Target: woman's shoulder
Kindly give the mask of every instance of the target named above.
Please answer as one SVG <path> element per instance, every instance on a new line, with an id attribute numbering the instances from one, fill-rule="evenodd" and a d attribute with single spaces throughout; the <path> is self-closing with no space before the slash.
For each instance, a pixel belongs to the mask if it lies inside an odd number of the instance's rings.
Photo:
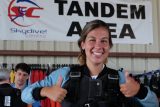
<path id="1" fill-rule="evenodd" d="M 119 71 L 117 70 L 116 69 L 105 66 L 105 70 L 106 69 L 108 70 L 106 71 L 113 72 L 117 73 Z"/>
<path id="2" fill-rule="evenodd" d="M 61 73 L 65 72 L 69 72 L 70 71 L 70 67 L 63 67 L 59 68 L 51 71 L 57 73 L 61 72 Z"/>

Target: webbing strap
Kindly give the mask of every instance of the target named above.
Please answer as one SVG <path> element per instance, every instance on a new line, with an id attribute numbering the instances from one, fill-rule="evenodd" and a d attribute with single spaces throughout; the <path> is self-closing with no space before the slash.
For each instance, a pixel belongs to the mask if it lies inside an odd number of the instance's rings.
<path id="1" fill-rule="evenodd" d="M 69 74 L 70 78 L 70 88 L 69 89 L 70 93 L 70 97 L 73 97 L 70 99 L 74 102 L 76 102 L 78 100 L 80 89 L 80 85 L 81 71 L 79 66 L 74 66 L 76 67 L 71 67 L 70 76 Z"/>

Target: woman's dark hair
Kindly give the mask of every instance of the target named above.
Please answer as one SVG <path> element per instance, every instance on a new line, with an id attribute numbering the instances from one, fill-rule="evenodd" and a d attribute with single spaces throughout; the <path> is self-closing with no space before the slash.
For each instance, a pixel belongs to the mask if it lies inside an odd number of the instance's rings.
<path id="1" fill-rule="evenodd" d="M 79 61 L 81 65 L 87 64 L 86 63 L 86 57 L 85 50 L 82 49 L 81 44 L 83 41 L 84 43 L 86 38 L 88 34 L 88 33 L 96 28 L 102 27 L 106 28 L 107 31 L 108 29 L 109 37 L 109 44 L 111 49 L 113 45 L 113 43 L 112 42 L 110 30 L 109 31 L 109 26 L 104 21 L 100 20 L 91 20 L 93 21 L 87 22 L 82 31 L 80 37 L 78 41 L 78 45 L 80 49 L 80 54 L 78 58 Z"/>

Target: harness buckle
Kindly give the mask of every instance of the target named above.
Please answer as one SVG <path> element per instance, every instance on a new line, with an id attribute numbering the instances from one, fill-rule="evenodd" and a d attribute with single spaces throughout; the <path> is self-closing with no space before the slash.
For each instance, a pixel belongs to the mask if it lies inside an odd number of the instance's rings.
<path id="1" fill-rule="evenodd" d="M 108 74 L 108 79 L 114 80 L 118 80 L 119 78 L 119 76 L 117 75 Z"/>
<path id="2" fill-rule="evenodd" d="M 81 72 L 70 72 L 70 75 L 68 75 L 72 78 L 77 78 L 81 77 Z"/>
<path id="3" fill-rule="evenodd" d="M 83 106 L 87 107 L 91 107 L 89 103 L 88 103 Z"/>

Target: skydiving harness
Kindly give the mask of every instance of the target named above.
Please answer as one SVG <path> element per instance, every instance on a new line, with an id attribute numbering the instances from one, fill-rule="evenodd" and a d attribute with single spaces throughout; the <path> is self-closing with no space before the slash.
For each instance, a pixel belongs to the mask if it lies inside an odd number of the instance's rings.
<path id="1" fill-rule="evenodd" d="M 85 74 L 87 67 L 85 66 L 75 66 L 77 67 L 72 67 L 69 76 L 70 77 L 69 81 L 66 86 L 67 88 L 66 88 L 68 92 L 66 100 L 71 101 L 69 102 L 76 103 L 74 106 L 75 107 L 110 107 L 120 107 L 119 103 L 116 102 L 121 102 L 121 100 L 119 98 L 119 76 L 117 71 L 106 67 L 106 65 L 104 68 L 97 78 L 98 79 L 92 79 L 89 75 Z"/>
<path id="2" fill-rule="evenodd" d="M 12 99 L 19 100 L 19 99 L 16 99 L 18 95 L 20 99 L 21 94 L 21 91 L 17 89 L 8 87 L 9 88 L 0 88 L 0 97 L 1 95 L 0 102 L 1 104 L 0 105 L 4 107 L 14 107 L 16 106 L 12 104 L 14 104 L 14 100 Z"/>

